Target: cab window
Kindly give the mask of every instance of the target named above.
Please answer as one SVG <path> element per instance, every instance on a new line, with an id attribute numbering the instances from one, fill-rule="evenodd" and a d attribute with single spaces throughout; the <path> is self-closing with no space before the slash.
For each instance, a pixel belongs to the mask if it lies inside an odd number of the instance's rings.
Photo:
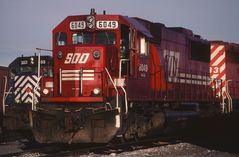
<path id="1" fill-rule="evenodd" d="M 147 55 L 148 53 L 148 42 L 145 37 L 141 36 L 139 38 L 139 46 L 140 54 L 143 55 Z"/>
<path id="2" fill-rule="evenodd" d="M 116 36 L 114 32 L 96 32 L 96 44 L 100 44 L 113 45 L 116 43 Z"/>
<path id="3" fill-rule="evenodd" d="M 81 33 L 74 33 L 72 36 L 72 43 L 75 44 L 92 44 L 93 42 L 93 33 L 89 32 L 83 32 Z"/>
<path id="4" fill-rule="evenodd" d="M 56 41 L 55 41 L 57 46 L 63 46 L 67 44 L 67 34 L 64 32 L 59 32 L 55 34 L 55 37 Z"/>

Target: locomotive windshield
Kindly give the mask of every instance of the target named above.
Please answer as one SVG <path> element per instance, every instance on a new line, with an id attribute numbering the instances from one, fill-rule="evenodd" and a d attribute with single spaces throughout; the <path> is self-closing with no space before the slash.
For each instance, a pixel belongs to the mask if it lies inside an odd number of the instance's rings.
<path id="1" fill-rule="evenodd" d="M 27 66 L 21 66 L 19 70 L 20 70 L 20 73 L 37 73 L 37 67 Z"/>
<path id="2" fill-rule="evenodd" d="M 96 32 L 85 32 L 73 33 L 72 36 L 72 43 L 73 45 L 82 44 L 99 44 L 110 45 L 114 45 L 116 42 L 116 33 L 112 31 L 98 31 Z M 61 32 L 57 32 L 59 33 L 56 33 L 56 45 L 58 46 L 62 46 L 66 45 L 66 41 L 67 37 L 66 33 Z"/>
<path id="3" fill-rule="evenodd" d="M 80 33 L 74 33 L 72 37 L 72 43 L 75 44 L 92 44 L 93 42 L 93 33 L 89 32 L 82 32 Z"/>
<path id="4" fill-rule="evenodd" d="M 96 44 L 102 44 L 111 45 L 115 44 L 116 38 L 116 36 L 114 32 L 96 32 Z"/>

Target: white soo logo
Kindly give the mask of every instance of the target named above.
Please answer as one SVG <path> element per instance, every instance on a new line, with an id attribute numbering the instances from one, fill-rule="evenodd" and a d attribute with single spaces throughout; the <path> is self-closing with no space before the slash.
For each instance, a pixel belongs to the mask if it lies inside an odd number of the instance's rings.
<path id="1" fill-rule="evenodd" d="M 79 63 L 80 64 L 84 64 L 86 63 L 88 59 L 90 54 L 88 53 L 68 53 L 64 62 L 66 64 L 75 64 Z"/>

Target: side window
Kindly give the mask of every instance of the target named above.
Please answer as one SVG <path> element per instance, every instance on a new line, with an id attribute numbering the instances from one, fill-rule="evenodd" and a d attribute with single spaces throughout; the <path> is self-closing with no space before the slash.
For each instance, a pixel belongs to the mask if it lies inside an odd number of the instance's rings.
<path id="1" fill-rule="evenodd" d="M 143 55 L 147 55 L 148 53 L 148 41 L 146 41 L 146 38 L 142 36 L 140 36 L 139 39 L 139 46 L 140 54 Z"/>
<path id="2" fill-rule="evenodd" d="M 205 62 L 209 63 L 210 61 L 210 43 L 208 42 L 204 43 L 199 41 L 195 41 L 191 40 L 190 43 L 190 48 L 191 58 L 189 59 L 193 60 Z"/>
<path id="3" fill-rule="evenodd" d="M 59 32 L 55 34 L 55 37 L 56 41 L 55 42 L 57 46 L 63 46 L 67 44 L 67 34 L 64 32 Z"/>
<path id="4" fill-rule="evenodd" d="M 124 25 L 121 25 L 121 35 L 120 46 L 121 54 L 121 58 L 128 58 L 129 56 L 129 34 L 130 30 L 129 32 L 129 27 Z"/>

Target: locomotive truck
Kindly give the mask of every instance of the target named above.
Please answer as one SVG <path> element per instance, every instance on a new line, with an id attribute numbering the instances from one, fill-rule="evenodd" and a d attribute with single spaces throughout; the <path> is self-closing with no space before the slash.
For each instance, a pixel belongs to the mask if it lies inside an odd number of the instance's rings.
<path id="1" fill-rule="evenodd" d="M 188 29 L 179 27 L 167 27 L 163 24 L 151 22 L 140 18 L 135 18 L 119 15 L 97 14 L 93 8 L 90 15 L 68 16 L 54 28 L 52 33 L 53 39 L 53 77 L 43 77 L 42 82 L 43 93 L 41 99 L 34 110 L 29 113 L 30 121 L 33 133 L 36 140 L 41 143 L 107 143 L 115 137 L 120 137 L 126 139 L 140 138 L 150 135 L 163 135 L 171 120 L 176 122 L 197 116 L 207 116 L 220 113 L 223 94 L 222 83 L 214 83 L 222 80 L 215 77 L 210 77 L 210 51 L 211 43 Z M 52 90 L 46 85 L 51 83 Z M 215 70 L 215 66 L 211 66 L 211 69 Z M 228 99 L 224 99 L 224 105 Z"/>

